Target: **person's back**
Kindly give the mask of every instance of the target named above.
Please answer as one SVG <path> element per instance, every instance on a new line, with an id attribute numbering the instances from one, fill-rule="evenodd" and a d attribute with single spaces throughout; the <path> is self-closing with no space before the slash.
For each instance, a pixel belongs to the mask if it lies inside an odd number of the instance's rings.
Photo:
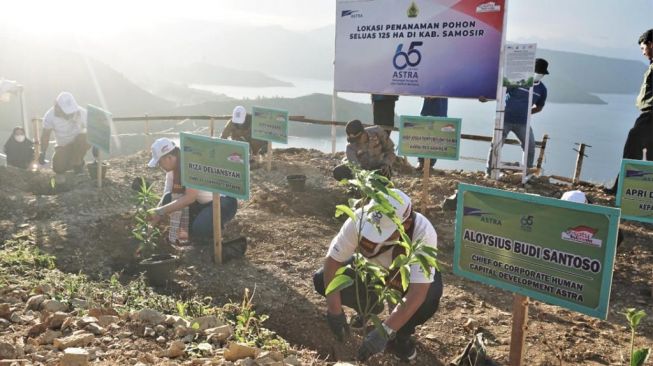
<path id="1" fill-rule="evenodd" d="M 529 88 L 515 87 L 507 90 L 504 122 L 508 123 L 519 124 L 525 124 L 527 119 L 529 106 L 528 100 L 529 96 Z M 547 97 L 547 89 L 543 82 L 540 82 L 533 85 L 533 93 L 531 105 L 543 106 Z"/>
<path id="2" fill-rule="evenodd" d="M 389 138 L 384 129 L 378 126 L 372 126 L 364 128 L 368 137 L 366 141 L 362 142 L 353 143 L 356 153 L 356 159 L 361 168 L 370 170 L 379 169 L 389 163 L 388 154 L 392 154 L 394 159 L 394 144 Z"/>

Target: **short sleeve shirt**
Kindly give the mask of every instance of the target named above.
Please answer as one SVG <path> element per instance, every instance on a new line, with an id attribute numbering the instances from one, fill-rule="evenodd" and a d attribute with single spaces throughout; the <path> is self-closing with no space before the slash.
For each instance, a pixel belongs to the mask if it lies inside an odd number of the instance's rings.
<path id="1" fill-rule="evenodd" d="M 515 88 L 510 88 L 507 93 L 504 120 L 506 123 L 519 124 L 526 124 L 528 111 L 530 107 L 528 104 L 529 92 L 528 88 L 517 87 Z M 533 95 L 532 104 L 540 107 L 544 107 L 547 97 L 547 89 L 541 81 L 533 86 Z"/>
<path id="2" fill-rule="evenodd" d="M 55 115 L 54 107 L 51 107 L 44 116 L 43 121 L 43 128 L 53 130 L 57 146 L 64 146 L 70 144 L 78 135 L 87 131 L 87 112 L 83 107 L 69 120 L 59 117 Z"/>
<path id="3" fill-rule="evenodd" d="M 355 252 L 358 245 L 358 221 L 353 221 L 350 217 L 343 225 L 340 231 L 333 239 L 328 249 L 327 256 L 339 262 L 344 262 L 351 258 Z M 413 241 L 421 240 L 427 245 L 437 249 L 437 235 L 433 226 L 423 215 L 416 213 L 414 222 Z M 410 272 L 410 283 L 432 283 L 435 272 L 434 268 L 429 275 L 425 276 L 419 265 L 411 265 Z M 389 268 L 392 262 L 392 250 L 386 250 L 386 251 L 370 259 L 370 261 L 385 268 Z M 394 242 L 388 242 L 378 245 L 374 254 L 379 252 L 383 246 L 396 245 Z M 356 212 L 360 218 L 360 210 Z"/>

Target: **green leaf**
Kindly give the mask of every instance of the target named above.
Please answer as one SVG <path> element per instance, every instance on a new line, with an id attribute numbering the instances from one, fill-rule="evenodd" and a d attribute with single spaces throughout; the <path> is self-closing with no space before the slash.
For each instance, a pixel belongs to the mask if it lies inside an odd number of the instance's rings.
<path id="1" fill-rule="evenodd" d="M 352 285 L 354 282 L 352 278 L 346 275 L 342 274 L 342 275 L 335 276 L 334 278 L 329 284 L 326 290 L 326 295 L 328 295 L 332 293 L 332 292 L 339 291 Z"/>
<path id="2" fill-rule="evenodd" d="M 402 288 L 405 292 L 408 287 L 410 278 L 410 271 L 409 267 L 407 265 L 400 267 L 400 271 L 402 283 Z"/>
<path id="3" fill-rule="evenodd" d="M 339 268 L 338 269 L 335 273 L 335 276 L 342 275 L 347 270 L 349 266 L 343 266 Z"/>
<path id="4" fill-rule="evenodd" d="M 651 348 L 643 348 L 637 350 L 633 352 L 633 354 L 631 358 L 630 366 L 643 366 L 649 357 L 651 352 Z"/>
<path id="5" fill-rule="evenodd" d="M 339 217 L 343 214 L 345 214 L 350 218 L 353 220 L 357 220 L 353 210 L 348 206 L 346 205 L 338 205 L 337 204 L 336 209 L 335 217 Z"/>
<path id="6" fill-rule="evenodd" d="M 193 324 L 192 322 L 191 328 L 194 330 L 199 330 L 200 328 L 200 324 L 198 322 L 194 322 Z"/>
<path id="7" fill-rule="evenodd" d="M 630 308 L 626 310 L 626 316 L 632 328 L 636 328 L 639 324 L 642 318 L 646 317 L 646 313 L 642 310 L 637 311 L 637 310 L 633 308 Z"/>

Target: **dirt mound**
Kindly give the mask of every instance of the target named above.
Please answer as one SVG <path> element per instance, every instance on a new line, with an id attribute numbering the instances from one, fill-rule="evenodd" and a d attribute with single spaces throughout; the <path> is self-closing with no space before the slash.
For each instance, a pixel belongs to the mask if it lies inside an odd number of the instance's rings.
<path id="1" fill-rule="evenodd" d="M 332 170 L 341 160 L 343 154 L 327 155 L 315 150 L 286 149 L 274 151 L 271 172 L 266 170 L 267 161 L 254 163 L 251 174 L 251 200 L 241 202 L 236 218 L 228 224 L 223 234 L 226 240 L 242 235 L 248 237 L 248 250 L 245 258 L 217 266 L 212 263 L 212 248 L 195 246 L 172 248 L 180 257 L 173 285 L 156 291 L 178 295 L 212 296 L 218 304 L 241 298 L 244 288 L 255 289 L 254 300 L 258 311 L 270 315 L 267 325 L 295 345 L 318 351 L 328 361 L 353 359 L 361 334 L 355 334 L 346 344 L 339 344 L 331 336 L 324 320 L 325 302 L 312 288 L 312 275 L 321 265 L 329 243 L 343 221 L 334 217 L 335 204 L 346 203 L 347 193 L 332 179 Z M 131 182 L 134 177 L 143 176 L 157 183 L 156 189 L 161 190 L 162 173 L 155 169 L 144 169 L 148 156 L 144 153 L 113 160 L 103 188 L 98 190 L 89 178 L 80 177 L 73 190 L 55 195 L 33 195 L 26 190 L 33 176 L 0 170 L 0 227 L 6 236 L 21 230 L 33 231 L 40 247 L 56 256 L 61 269 L 74 272 L 81 271 L 101 279 L 123 268 L 126 276 L 138 272 L 133 254 L 136 249 L 130 238 L 130 219 L 133 212 Z M 445 290 L 439 312 L 418 330 L 418 364 L 440 365 L 457 355 L 464 347 L 478 326 L 485 330 L 491 357 L 501 364 L 506 363 L 509 346 L 512 296 L 506 292 L 454 276 L 451 269 L 455 212 L 442 210 L 439 205 L 444 198 L 453 195 L 460 182 L 557 197 L 570 188 L 549 183 L 546 177 L 532 179 L 526 186 L 521 186 L 519 174 L 508 174 L 499 182 L 486 180 L 481 173 L 433 170 L 428 186 L 429 206 L 426 215 L 437 229 Z M 626 307 L 643 308 L 652 315 L 651 282 L 653 275 L 653 236 L 650 225 L 627 222 L 621 225 L 627 239 L 617 254 L 610 315 L 606 322 L 534 301 L 531 307 L 526 356 L 530 365 L 571 364 L 623 364 L 628 345 L 625 319 L 620 313 Z M 392 181 L 413 198 L 415 207 L 422 208 L 422 174 L 407 168 Z M 653 315 L 643 321 L 637 343 L 650 345 L 653 341 Z M 583 187 L 595 204 L 613 205 L 613 198 L 603 195 L 599 187 Z M 291 191 L 286 176 L 300 173 L 307 177 L 305 191 Z M 389 364 L 390 356 L 374 358 L 370 364 Z M 40 172 L 38 179 L 48 180 L 49 174 Z"/>

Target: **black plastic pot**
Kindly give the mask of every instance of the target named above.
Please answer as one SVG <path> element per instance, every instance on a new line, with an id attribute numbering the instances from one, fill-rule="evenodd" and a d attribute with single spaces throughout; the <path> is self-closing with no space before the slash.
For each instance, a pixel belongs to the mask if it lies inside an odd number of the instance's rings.
<path id="1" fill-rule="evenodd" d="M 165 286 L 172 281 L 178 261 L 178 257 L 170 254 L 161 254 L 159 255 L 155 255 L 141 261 L 140 264 L 145 271 L 146 278 L 151 285 L 156 286 Z"/>
<path id="2" fill-rule="evenodd" d="M 298 174 L 299 175 L 289 175 L 286 177 L 289 186 L 292 191 L 304 191 L 305 189 L 306 176 Z"/>

